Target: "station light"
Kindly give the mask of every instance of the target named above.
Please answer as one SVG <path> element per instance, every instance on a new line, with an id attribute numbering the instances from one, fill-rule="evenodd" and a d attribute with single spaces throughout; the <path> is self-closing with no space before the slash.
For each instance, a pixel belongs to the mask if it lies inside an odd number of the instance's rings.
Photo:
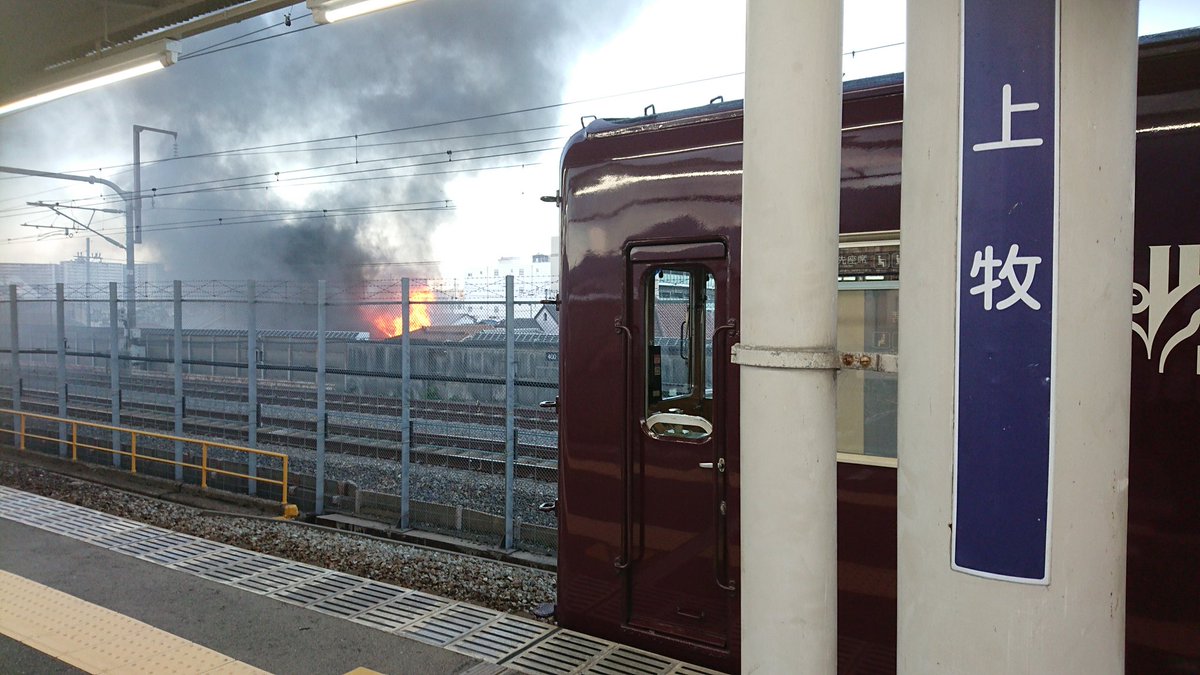
<path id="1" fill-rule="evenodd" d="M 28 92 L 20 99 L 0 104 L 0 116 L 5 114 L 164 68 L 176 63 L 180 49 L 178 40 L 162 39 L 147 44 L 102 55 L 83 59 L 76 65 L 69 65 L 55 71 L 38 87 Z"/>
<path id="2" fill-rule="evenodd" d="M 307 0 L 307 7 L 311 10 L 314 21 L 318 23 L 326 24 L 345 19 L 411 2 L 413 0 Z"/>

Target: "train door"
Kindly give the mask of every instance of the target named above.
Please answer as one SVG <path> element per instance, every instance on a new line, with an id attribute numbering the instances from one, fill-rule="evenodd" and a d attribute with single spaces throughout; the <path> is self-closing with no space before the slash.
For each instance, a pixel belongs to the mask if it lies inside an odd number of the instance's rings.
<path id="1" fill-rule="evenodd" d="M 627 476 L 632 491 L 628 572 L 628 621 L 630 626 L 719 648 L 727 647 L 738 601 L 730 577 L 728 527 L 726 388 L 730 332 L 727 259 L 723 242 L 635 247 L 629 250 L 628 320 L 631 330 L 633 374 L 631 404 L 632 465 Z"/>

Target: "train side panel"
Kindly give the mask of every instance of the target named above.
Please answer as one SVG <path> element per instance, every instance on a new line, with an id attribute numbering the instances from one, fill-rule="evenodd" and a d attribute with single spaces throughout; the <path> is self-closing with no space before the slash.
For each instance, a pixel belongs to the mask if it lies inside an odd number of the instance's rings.
<path id="1" fill-rule="evenodd" d="M 727 556 L 700 541 L 709 531 L 688 536 L 671 521 L 651 521 L 642 511 L 680 499 L 679 510 L 693 508 L 681 474 L 675 484 L 651 480 L 663 469 L 644 440 L 646 382 L 636 379 L 660 354 L 646 341 L 652 310 L 643 271 L 692 268 L 653 248 L 658 244 L 686 249 L 721 242 L 724 302 L 712 316 L 737 323 L 740 209 L 741 109 L 725 104 L 687 112 L 591 126 L 570 143 L 563 157 L 562 396 L 560 408 L 560 504 L 559 620 L 565 626 L 733 672 L 738 665 L 738 475 L 736 367 L 721 375 L 728 387 L 712 386 L 726 416 L 711 415 L 726 438 L 724 491 Z M 1129 672 L 1200 673 L 1200 390 L 1200 31 L 1143 43 L 1139 79 L 1131 392 L 1130 489 L 1127 614 L 1127 668 Z M 884 673 L 894 671 L 896 630 L 896 471 L 885 462 L 838 454 L 839 673 Z M 893 237 L 899 226 L 902 95 L 899 86 L 882 82 L 849 92 L 844 102 L 841 232 L 850 241 Z M 663 584 L 670 611 L 695 619 L 695 629 L 639 614 L 637 576 L 641 557 L 669 558 L 646 547 L 648 541 L 670 541 L 673 536 L 698 559 L 728 573 L 727 607 L 719 629 L 709 620 L 717 605 L 691 606 Z M 713 373 L 720 373 L 730 343 L 712 338 Z M 875 411 L 875 436 L 894 425 L 894 413 Z M 637 263 L 635 251 L 648 251 L 661 262 Z"/>

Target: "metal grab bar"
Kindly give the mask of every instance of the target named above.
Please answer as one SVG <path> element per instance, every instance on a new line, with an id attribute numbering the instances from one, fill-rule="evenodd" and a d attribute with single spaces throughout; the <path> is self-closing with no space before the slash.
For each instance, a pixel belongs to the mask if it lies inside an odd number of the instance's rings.
<path id="1" fill-rule="evenodd" d="M 11 430 L 0 428 L 0 432 L 19 437 L 19 450 L 27 451 L 27 438 L 51 442 L 64 442 L 63 437 L 44 436 L 28 432 L 28 418 L 71 425 L 71 460 L 78 461 L 78 448 L 130 458 L 130 472 L 136 475 L 138 459 L 201 470 L 201 488 L 207 488 L 207 473 L 212 473 L 281 486 L 281 504 L 288 505 L 289 458 L 286 454 L 217 442 L 212 442 L 92 422 L 8 409 L 0 409 L 0 415 L 11 415 L 19 419 L 18 429 Z M 281 460 L 281 475 L 279 479 L 271 479 L 227 470 L 208 467 L 208 450 L 209 446 L 230 451 L 275 458 Z M 143 454 L 139 456 L 137 449 L 139 437 L 181 442 L 201 446 L 202 452 L 201 464 L 182 462 Z M 130 452 L 79 441 L 78 430 L 80 426 L 98 430 L 130 435 Z"/>
<path id="2" fill-rule="evenodd" d="M 728 439 L 728 422 L 726 412 L 726 404 L 729 399 L 727 388 L 729 362 L 726 358 L 721 358 L 721 366 L 718 370 L 717 348 L 718 336 L 722 338 L 721 343 L 723 347 L 725 333 L 736 334 L 736 319 L 730 319 L 727 323 L 714 329 L 713 338 L 714 351 L 713 368 L 721 373 L 720 388 L 717 387 L 716 374 L 714 372 L 714 385 L 715 395 L 721 396 L 721 405 L 715 412 L 719 428 L 720 442 L 713 444 L 715 453 L 714 464 L 720 469 L 713 472 L 717 487 L 716 524 L 716 538 L 714 556 L 714 573 L 715 581 L 720 588 L 727 591 L 736 591 L 736 584 L 728 578 L 728 554 L 726 500 L 727 491 L 725 466 L 726 462 L 725 456 Z M 722 348 L 719 353 L 724 355 L 726 349 Z"/>
<path id="3" fill-rule="evenodd" d="M 630 345 L 634 344 L 634 335 L 627 325 L 620 323 L 620 316 L 612 323 L 619 335 L 623 335 L 623 357 L 625 361 L 625 389 L 621 397 L 624 422 L 622 430 L 622 461 L 620 461 L 620 473 L 625 494 L 620 519 L 620 557 L 613 561 L 612 566 L 618 569 L 627 569 L 629 565 L 632 545 L 630 541 L 634 515 L 634 463 L 634 443 L 629 439 L 632 433 L 629 414 L 630 394 L 634 388 L 632 371 L 629 356 Z"/>

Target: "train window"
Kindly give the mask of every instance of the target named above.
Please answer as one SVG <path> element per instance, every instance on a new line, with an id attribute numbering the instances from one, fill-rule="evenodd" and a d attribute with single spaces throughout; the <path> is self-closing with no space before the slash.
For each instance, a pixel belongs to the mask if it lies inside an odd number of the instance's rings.
<path id="1" fill-rule="evenodd" d="M 647 279 L 646 301 L 646 404 L 647 428 L 656 435 L 691 440 L 702 439 L 712 433 L 712 342 L 716 295 L 715 279 L 712 273 L 699 266 L 665 266 L 652 269 Z"/>
<path id="2" fill-rule="evenodd" d="M 844 369 L 838 375 L 837 398 L 837 450 L 841 453 L 895 458 L 897 454 L 897 373 Z M 880 282 L 876 284 L 851 283 L 842 285 L 838 295 L 837 347 L 839 352 L 863 354 L 873 359 L 883 355 L 895 355 L 898 351 L 898 289 L 895 282 Z"/>

